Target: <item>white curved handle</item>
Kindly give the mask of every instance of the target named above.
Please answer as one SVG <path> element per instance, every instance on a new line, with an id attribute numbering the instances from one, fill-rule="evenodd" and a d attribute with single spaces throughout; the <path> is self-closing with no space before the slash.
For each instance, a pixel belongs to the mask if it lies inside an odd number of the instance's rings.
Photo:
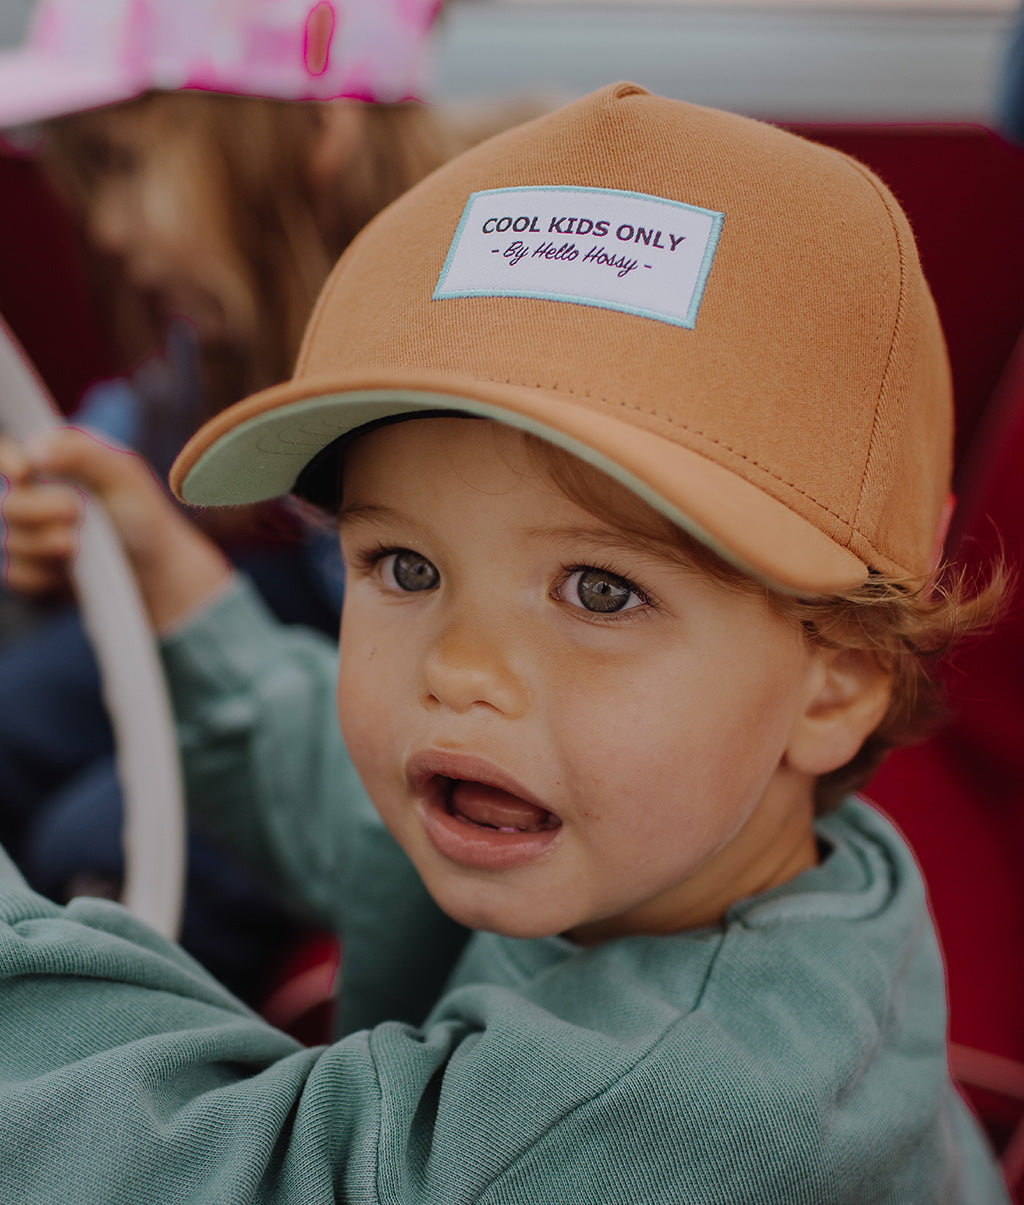
<path id="1" fill-rule="evenodd" d="M 155 645 L 133 577 L 116 536 L 101 506 L 86 495 L 79 554 L 72 570 L 84 624 L 99 664 L 103 694 L 115 733 L 117 766 L 124 800 L 123 846 L 126 875 L 121 899 L 130 910 L 169 938 L 178 936 L 183 899 L 185 856 L 185 809 L 173 715 Z M 46 390 L 4 322 L 0 317 L 0 428 L 22 441 L 63 421 Z"/>

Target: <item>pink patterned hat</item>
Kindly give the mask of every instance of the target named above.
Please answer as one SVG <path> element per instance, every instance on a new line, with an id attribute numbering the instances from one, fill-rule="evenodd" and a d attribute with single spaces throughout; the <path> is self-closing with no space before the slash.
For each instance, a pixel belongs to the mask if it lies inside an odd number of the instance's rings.
<path id="1" fill-rule="evenodd" d="M 10 127 L 132 98 L 150 89 L 197 89 L 300 100 L 346 96 L 384 102 L 416 97 L 425 63 L 425 41 L 440 0 L 38 0 L 27 43 L 21 49 L 0 53 L 0 126 Z"/>

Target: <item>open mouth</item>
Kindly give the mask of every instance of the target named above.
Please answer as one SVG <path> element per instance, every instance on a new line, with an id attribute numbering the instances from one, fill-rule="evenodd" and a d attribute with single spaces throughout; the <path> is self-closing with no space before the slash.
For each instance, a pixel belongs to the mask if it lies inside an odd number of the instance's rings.
<path id="1" fill-rule="evenodd" d="M 476 781 L 437 776 L 435 781 L 446 811 L 451 816 L 465 824 L 505 834 L 536 833 L 559 828 L 562 822 L 550 812 L 535 804 L 500 788 Z"/>
<path id="2" fill-rule="evenodd" d="M 543 802 L 504 770 L 490 762 L 471 755 L 431 749 L 413 756 L 405 770 L 427 838 L 442 855 L 459 865 L 487 870 L 499 870 L 522 866 L 547 854 L 562 836 L 562 819 L 544 806 Z"/>

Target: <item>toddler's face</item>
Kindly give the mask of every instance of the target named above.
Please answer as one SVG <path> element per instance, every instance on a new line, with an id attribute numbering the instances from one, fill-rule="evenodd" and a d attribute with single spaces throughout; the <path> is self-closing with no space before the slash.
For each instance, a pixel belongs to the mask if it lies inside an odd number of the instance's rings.
<path id="1" fill-rule="evenodd" d="M 714 922 L 734 900 L 785 880 L 813 862 L 812 780 L 786 762 L 791 732 L 820 683 L 819 653 L 759 593 L 728 590 L 669 551 L 630 536 L 569 500 L 535 467 L 522 434 L 486 420 L 427 417 L 380 428 L 360 438 L 346 465 L 341 535 L 347 571 L 338 698 L 340 719 L 352 757 L 381 815 L 443 909 L 469 926 L 525 937 L 567 932 L 586 943 L 633 932 L 666 932 Z M 639 513 L 646 505 L 595 470 L 587 471 Z"/>

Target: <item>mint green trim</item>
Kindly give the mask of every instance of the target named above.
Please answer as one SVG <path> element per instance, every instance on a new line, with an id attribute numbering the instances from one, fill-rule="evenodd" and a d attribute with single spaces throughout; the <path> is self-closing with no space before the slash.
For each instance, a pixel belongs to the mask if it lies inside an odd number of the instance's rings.
<path id="1" fill-rule="evenodd" d="M 701 267 L 698 273 L 697 279 L 687 316 L 687 325 L 692 329 L 695 323 L 697 314 L 703 295 L 724 222 L 724 214 L 719 212 L 712 215 L 712 227 L 709 234 Z"/>
<path id="2" fill-rule="evenodd" d="M 463 231 L 468 221 L 470 210 L 476 197 L 484 194 L 480 192 L 475 192 L 470 194 L 464 207 L 452 239 L 434 291 L 430 299 L 434 300 L 452 295 L 442 292 L 442 285 L 450 270 L 451 264 L 457 252 Z M 518 191 L 513 189 L 494 190 L 497 191 Z"/>
<path id="3" fill-rule="evenodd" d="M 413 390 L 389 389 L 328 394 L 306 399 L 260 414 L 230 430 L 201 455 L 182 483 L 184 500 L 195 505 L 234 505 L 255 502 L 291 492 L 302 469 L 333 440 L 368 423 L 385 418 L 444 410 L 454 410 L 493 420 L 530 433 L 578 457 L 615 480 L 740 571 L 777 590 L 786 590 L 730 551 L 689 516 L 665 500 L 646 483 L 603 454 L 534 419 L 464 396 Z"/>

